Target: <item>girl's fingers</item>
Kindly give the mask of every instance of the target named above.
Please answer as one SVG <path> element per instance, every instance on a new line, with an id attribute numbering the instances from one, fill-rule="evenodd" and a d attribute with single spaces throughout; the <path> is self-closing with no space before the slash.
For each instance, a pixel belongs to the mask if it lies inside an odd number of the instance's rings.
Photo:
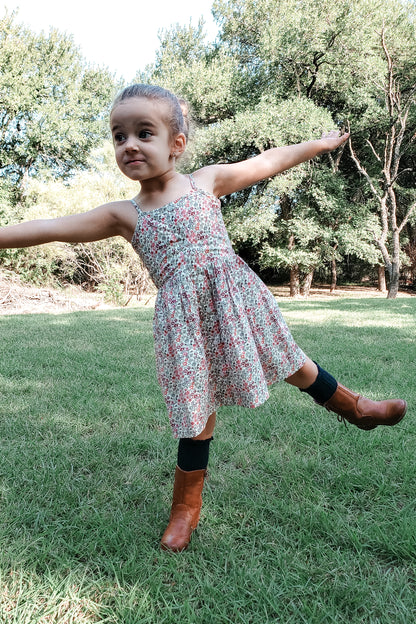
<path id="1" fill-rule="evenodd" d="M 338 130 L 332 130 L 328 132 L 323 132 L 321 137 L 322 139 L 329 138 L 335 138 L 348 137 L 349 135 L 349 133 L 342 133 Z"/>
<path id="2" fill-rule="evenodd" d="M 322 141 L 326 141 L 326 147 L 322 153 L 327 153 L 339 147 L 345 143 L 349 136 L 349 133 L 345 133 L 345 132 L 341 134 L 339 130 L 331 130 L 333 131 L 323 133 L 321 139 Z"/>

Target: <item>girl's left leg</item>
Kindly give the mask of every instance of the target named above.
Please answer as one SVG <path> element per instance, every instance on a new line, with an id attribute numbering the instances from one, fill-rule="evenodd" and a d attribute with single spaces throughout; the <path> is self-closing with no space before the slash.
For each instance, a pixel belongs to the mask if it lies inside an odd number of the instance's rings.
<path id="1" fill-rule="evenodd" d="M 215 427 L 216 415 L 214 411 L 210 416 L 204 429 L 199 435 L 193 438 L 181 438 L 178 447 L 178 459 L 175 476 L 173 499 L 169 523 L 161 540 L 161 549 L 179 552 L 186 549 L 189 544 L 192 533 L 199 521 L 202 504 L 202 491 L 207 470 L 209 454 L 209 447 Z"/>
<path id="2" fill-rule="evenodd" d="M 401 421 L 406 412 L 407 406 L 406 401 L 399 399 L 393 399 L 381 401 L 373 401 L 353 392 L 336 381 L 334 377 L 311 360 L 308 357 L 303 367 L 293 375 L 285 380 L 290 384 L 296 386 L 302 391 L 307 393 L 319 404 L 338 415 L 340 420 L 346 420 L 363 430 L 370 430 L 380 425 L 394 425 Z"/>

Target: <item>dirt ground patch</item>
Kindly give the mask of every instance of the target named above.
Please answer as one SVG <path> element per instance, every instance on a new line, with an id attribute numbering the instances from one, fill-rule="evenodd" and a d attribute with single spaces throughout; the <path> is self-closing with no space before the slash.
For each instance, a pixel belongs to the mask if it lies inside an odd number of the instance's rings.
<path id="1" fill-rule="evenodd" d="M 0 272 L 0 315 L 44 313 L 51 313 L 55 314 L 83 310 L 108 309 L 119 307 L 105 302 L 102 295 L 92 293 L 88 293 L 77 287 L 70 287 L 60 290 L 49 288 L 37 288 L 33 286 L 22 284 L 16 275 Z M 330 294 L 329 287 L 324 285 L 311 288 L 309 300 L 320 298 L 330 299 L 344 297 L 386 297 L 386 294 L 368 286 L 358 286 L 340 287 Z M 126 307 L 153 307 L 156 295 L 150 294 L 139 298 L 133 296 Z M 288 298 L 290 295 L 288 286 L 270 286 L 271 291 L 277 299 L 282 298 Z M 398 297 L 407 297 L 416 296 L 416 293 L 400 292 Z"/>
<path id="2" fill-rule="evenodd" d="M 375 297 L 386 298 L 387 293 L 376 289 L 375 287 L 367 285 L 357 285 L 341 286 L 337 287 L 335 291 L 331 293 L 329 285 L 316 285 L 311 288 L 308 299 L 322 298 L 327 299 L 351 297 L 357 298 L 362 297 Z M 280 286 L 268 286 L 276 298 L 286 297 L 290 297 L 289 286 L 284 285 Z M 397 294 L 399 298 L 416 296 L 416 292 L 406 291 L 401 291 Z"/>
<path id="3" fill-rule="evenodd" d="M 50 288 L 39 288 L 21 283 L 18 277 L 12 274 L 5 274 L 0 271 L 0 315 L 15 314 L 50 313 L 56 313 L 80 310 L 88 310 L 109 307 L 104 304 L 103 298 L 97 295 L 87 293 L 80 289 L 73 287 L 61 290 L 57 290 Z"/>

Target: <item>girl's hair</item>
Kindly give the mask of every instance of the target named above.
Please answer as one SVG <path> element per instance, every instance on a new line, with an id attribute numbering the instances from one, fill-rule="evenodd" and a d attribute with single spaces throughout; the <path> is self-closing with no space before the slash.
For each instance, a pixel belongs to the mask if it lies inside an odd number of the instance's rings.
<path id="1" fill-rule="evenodd" d="M 189 134 L 189 108 L 187 102 L 183 99 L 178 97 L 168 90 L 156 85 L 140 84 L 133 84 L 122 90 L 113 102 L 112 110 L 122 101 L 131 98 L 139 97 L 157 101 L 164 101 L 167 105 L 168 115 L 166 121 L 173 137 L 182 132 L 188 140 Z"/>

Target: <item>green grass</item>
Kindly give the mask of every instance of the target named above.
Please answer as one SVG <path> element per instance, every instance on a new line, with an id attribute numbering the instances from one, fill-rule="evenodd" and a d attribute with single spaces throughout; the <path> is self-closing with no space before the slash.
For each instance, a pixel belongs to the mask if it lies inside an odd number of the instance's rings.
<path id="1" fill-rule="evenodd" d="M 176 449 L 155 375 L 150 310 L 120 310 L 52 315 L 0 317 L 0 622 L 7 624 L 88 624 L 97 622 L 119 624 L 299 624 L 356 623 L 407 624 L 416 621 L 415 403 L 415 371 L 416 299 L 345 299 L 340 301 L 284 302 L 280 305 L 299 344 L 344 384 L 371 397 L 403 396 L 409 403 L 408 415 L 399 426 L 367 432 L 338 424 L 337 419 L 286 383 L 272 388 L 270 401 L 256 410 L 224 408 L 220 411 L 210 459 L 210 475 L 205 488 L 201 522 L 188 551 L 179 555 L 161 552 L 158 546 L 169 512 Z"/>

